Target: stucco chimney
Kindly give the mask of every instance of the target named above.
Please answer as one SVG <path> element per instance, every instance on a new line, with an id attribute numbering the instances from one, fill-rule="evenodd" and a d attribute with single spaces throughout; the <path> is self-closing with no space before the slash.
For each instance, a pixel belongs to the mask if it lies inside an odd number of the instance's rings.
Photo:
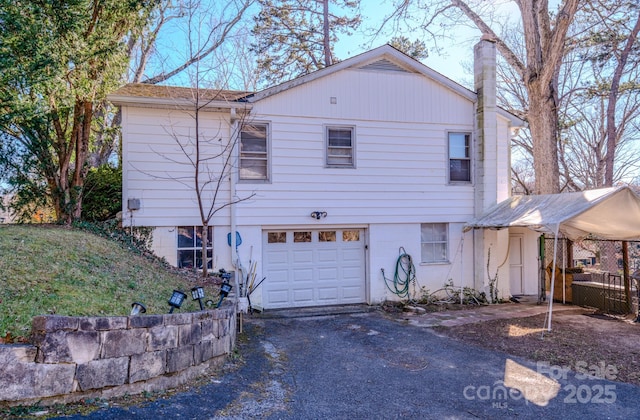
<path id="1" fill-rule="evenodd" d="M 496 95 L 496 44 L 484 36 L 474 47 L 474 86 L 477 94 L 476 115 L 475 156 L 475 175 L 474 180 L 476 201 L 475 214 L 477 218 L 490 206 L 497 203 L 498 194 L 497 157 L 497 118 Z"/>
<path id="2" fill-rule="evenodd" d="M 474 161 L 474 180 L 475 216 L 479 217 L 487 209 L 498 201 L 498 175 L 497 128 L 496 85 L 496 44 L 491 40 L 484 37 L 474 47 L 474 86 L 477 94 L 476 111 L 476 126 L 473 151 Z M 473 233 L 474 252 L 474 288 L 489 294 L 490 290 L 487 275 L 489 262 L 488 253 L 490 248 L 495 247 L 501 242 L 508 243 L 508 236 L 506 242 L 498 233 L 493 231 L 480 230 Z M 491 263 L 491 274 L 497 267 L 495 259 Z"/>

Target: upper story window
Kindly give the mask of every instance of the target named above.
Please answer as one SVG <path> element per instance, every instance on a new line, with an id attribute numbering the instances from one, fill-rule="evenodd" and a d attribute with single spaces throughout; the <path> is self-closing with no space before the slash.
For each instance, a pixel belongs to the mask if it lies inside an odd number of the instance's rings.
<path id="1" fill-rule="evenodd" d="M 449 177 L 449 182 L 462 182 L 466 183 L 471 182 L 471 174 L 470 133 L 456 133 L 452 132 L 448 134 Z"/>
<path id="2" fill-rule="evenodd" d="M 423 223 L 421 226 L 421 263 L 440 263 L 449 261 L 447 252 L 448 246 L 448 224 L 444 223 Z"/>
<path id="3" fill-rule="evenodd" d="M 328 167 L 346 167 L 351 168 L 355 167 L 354 162 L 354 137 L 355 129 L 352 127 L 334 127 L 330 126 L 326 128 L 326 163 Z"/>
<path id="4" fill-rule="evenodd" d="M 240 136 L 240 158 L 239 179 L 251 181 L 261 180 L 265 181 L 269 180 L 269 169 L 268 124 L 255 124 L 245 124 L 242 128 Z"/>

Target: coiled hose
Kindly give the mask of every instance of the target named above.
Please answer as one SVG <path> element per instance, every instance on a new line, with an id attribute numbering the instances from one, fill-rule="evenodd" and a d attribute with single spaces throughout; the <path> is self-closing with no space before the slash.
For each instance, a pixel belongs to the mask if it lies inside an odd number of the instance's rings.
<path id="1" fill-rule="evenodd" d="M 409 287 L 411 283 L 416 283 L 416 270 L 411 257 L 402 246 L 399 249 L 399 255 L 395 267 L 394 279 L 388 279 L 385 275 L 384 268 L 380 268 L 387 287 L 391 292 L 402 298 L 409 299 L 410 295 Z"/>

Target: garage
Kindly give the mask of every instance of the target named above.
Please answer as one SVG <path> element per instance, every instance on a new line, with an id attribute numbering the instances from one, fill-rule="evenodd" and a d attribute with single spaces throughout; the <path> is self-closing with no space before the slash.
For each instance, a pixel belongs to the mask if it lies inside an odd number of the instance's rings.
<path id="1" fill-rule="evenodd" d="M 287 230 L 271 230 L 263 232 L 263 257 L 266 279 L 264 283 L 263 304 L 265 309 L 317 306 L 362 303 L 366 301 L 365 273 L 365 229 L 349 228 L 337 229 L 329 228 L 320 230 L 303 229 Z"/>

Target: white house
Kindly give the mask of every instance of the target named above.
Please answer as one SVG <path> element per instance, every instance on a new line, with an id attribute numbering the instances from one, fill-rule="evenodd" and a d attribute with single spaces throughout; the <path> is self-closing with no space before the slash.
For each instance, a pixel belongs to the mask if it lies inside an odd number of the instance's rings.
<path id="1" fill-rule="evenodd" d="M 230 152 L 231 173 L 220 181 L 216 203 L 223 206 L 212 218 L 211 262 L 213 270 L 255 269 L 257 281 L 266 278 L 250 297 L 253 305 L 264 309 L 359 303 L 374 304 L 399 298 L 386 287 L 381 268 L 391 280 L 401 251 L 411 255 L 416 271 L 417 286 L 434 292 L 450 280 L 457 286 L 468 286 L 482 291 L 496 274 L 502 295 L 537 293 L 536 242 L 526 241 L 527 229 L 479 230 L 463 233 L 463 224 L 510 195 L 510 138 L 523 121 L 495 106 L 495 44 L 482 40 L 476 47 L 476 93 L 469 90 L 387 45 L 294 80 L 256 93 L 206 90 L 128 84 L 109 98 L 122 108 L 124 224 L 154 227 L 153 249 L 172 264 L 186 266 L 201 264 L 197 227 L 202 225 L 193 182 L 194 170 L 186 156 L 195 159 L 195 149 L 186 142 L 195 138 L 196 99 L 201 112 L 197 112 L 202 156 L 227 157 L 225 145 L 234 146 Z M 201 174 L 216 173 L 216 168 L 203 169 Z"/>

